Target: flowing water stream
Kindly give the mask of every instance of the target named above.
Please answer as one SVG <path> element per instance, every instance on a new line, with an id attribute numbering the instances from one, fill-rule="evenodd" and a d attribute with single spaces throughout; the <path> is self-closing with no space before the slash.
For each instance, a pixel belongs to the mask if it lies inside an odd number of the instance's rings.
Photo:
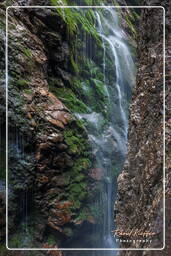
<path id="1" fill-rule="evenodd" d="M 116 9 L 105 7 L 102 12 L 99 8 L 95 13 L 97 20 L 97 30 L 102 40 L 103 54 L 103 74 L 107 101 L 106 102 L 106 110 L 108 114 L 108 125 L 103 129 L 98 124 L 104 117 L 99 113 L 93 112 L 90 114 L 77 114 L 78 118 L 86 120 L 92 126 L 87 126 L 87 132 L 89 136 L 89 140 L 92 146 L 98 167 L 103 170 L 103 178 L 100 195 L 98 201 L 103 212 L 103 220 L 100 227 L 98 226 L 94 232 L 99 235 L 100 233 L 100 237 L 94 247 L 100 248 L 118 248 L 119 245 L 116 242 L 111 231 L 115 228 L 113 212 L 113 208 L 117 192 L 117 184 L 116 179 L 117 175 L 113 171 L 117 169 L 117 174 L 121 171 L 124 163 L 126 152 L 127 137 L 128 125 L 129 105 L 131 98 L 131 90 L 135 82 L 135 69 L 130 50 L 127 44 L 128 39 L 125 33 L 119 24 L 118 12 Z M 111 61 L 113 72 L 113 78 L 108 79 L 108 71 L 107 60 L 109 57 Z M 114 252 L 108 252 L 108 255 L 114 255 Z M 88 129 L 93 126 L 93 129 Z M 97 255 L 96 253 L 92 255 Z"/>

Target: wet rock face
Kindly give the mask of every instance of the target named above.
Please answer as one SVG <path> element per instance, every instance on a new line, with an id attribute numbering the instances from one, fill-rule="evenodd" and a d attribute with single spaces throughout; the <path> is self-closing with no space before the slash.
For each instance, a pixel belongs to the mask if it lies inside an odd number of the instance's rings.
<path id="1" fill-rule="evenodd" d="M 115 207 L 116 213 L 117 229 L 126 232 L 137 229 L 143 232 L 149 231 L 154 233 L 149 240 L 153 240 L 149 243 L 136 242 L 136 244 L 130 243 L 121 243 L 122 247 L 136 248 L 135 247 L 163 248 L 163 154 L 163 45 L 163 29 L 162 25 L 163 13 L 162 9 L 147 9 L 142 11 L 139 31 L 138 46 L 139 63 L 136 89 L 134 89 L 129 128 L 128 151 L 128 155 L 124 170 L 119 176 L 118 181 L 118 198 Z M 144 5 L 162 5 L 166 7 L 166 174 L 167 178 L 166 187 L 166 226 L 169 226 L 166 230 L 166 247 L 164 251 L 121 252 L 120 255 L 170 255 L 170 219 L 170 172 L 170 154 L 169 147 L 171 139 L 171 135 L 169 130 L 170 124 L 170 110 L 169 106 L 170 90 L 168 86 L 171 74 L 170 69 L 169 48 L 171 44 L 169 33 L 171 27 L 170 20 L 170 8 L 167 1 L 144 1 Z M 131 238 L 129 236 L 120 234 L 120 238 L 124 240 Z M 140 239 L 143 237 L 137 237 Z"/>
<path id="2" fill-rule="evenodd" d="M 91 190 L 89 184 L 93 185 L 94 179 L 90 177 L 89 172 L 91 165 L 90 153 L 91 149 L 87 142 L 87 136 L 82 126 L 73 116 L 70 111 L 49 89 L 50 86 L 49 81 L 53 81 L 53 91 L 70 85 L 71 70 L 69 64 L 70 44 L 66 37 L 66 26 L 58 16 L 54 10 L 46 10 L 42 11 L 32 10 L 19 10 L 9 10 L 9 20 L 13 25 L 9 26 L 9 143 L 9 170 L 10 174 L 9 213 L 10 217 L 9 226 L 9 231 L 11 235 L 11 242 L 10 247 L 21 246 L 20 242 L 21 238 L 13 234 L 17 227 L 21 228 L 20 223 L 25 211 L 27 211 L 34 230 L 31 234 L 34 238 L 35 245 L 30 244 L 30 247 L 43 247 L 47 248 L 60 246 L 63 241 L 72 238 L 75 229 L 80 228 L 85 219 L 81 219 L 86 208 L 87 222 L 92 224 L 92 219 L 91 214 L 87 211 L 85 199 L 88 203 Z M 3 228 L 5 224 L 4 213 L 4 197 L 0 191 L 0 234 L 0 238 L 4 239 L 5 232 Z M 48 252 L 48 255 L 61 255 L 61 252 Z M 3 55 L 4 48 L 3 41 L 1 43 L 0 54 Z M 4 109 L 2 105 L 0 108 L 0 115 L 4 117 Z M 1 74 L 5 74 L 4 68 L 0 61 Z M 3 89 L 0 97 L 4 100 Z M 0 10 L 4 16 L 5 8 Z M 28 205 L 25 204 L 28 199 Z M 40 255 L 44 255 L 40 251 Z"/>

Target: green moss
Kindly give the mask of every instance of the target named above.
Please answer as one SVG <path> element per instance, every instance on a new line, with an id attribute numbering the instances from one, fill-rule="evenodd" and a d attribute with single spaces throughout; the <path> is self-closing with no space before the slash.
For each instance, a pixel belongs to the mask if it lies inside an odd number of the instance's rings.
<path id="1" fill-rule="evenodd" d="M 85 144 L 85 139 L 80 136 L 77 135 L 75 130 L 66 130 L 65 132 L 64 130 L 64 135 L 65 141 L 67 144 L 69 148 L 69 153 L 73 154 L 77 154 L 77 155 L 81 154 L 85 149 L 86 151 L 87 144 Z"/>
<path id="2" fill-rule="evenodd" d="M 22 91 L 26 94 L 32 94 L 32 90 L 30 89 L 25 89 Z"/>
<path id="3" fill-rule="evenodd" d="M 68 192 L 69 192 L 68 196 L 69 200 L 73 202 L 73 204 L 71 207 L 71 211 L 75 210 L 76 209 L 80 209 L 82 206 L 82 201 L 86 199 L 88 195 L 87 186 L 87 173 L 81 173 L 85 170 L 89 169 L 91 165 L 91 163 L 89 159 L 87 158 L 77 158 L 76 160 L 75 158 L 74 164 L 70 172 L 71 174 L 72 179 L 73 183 L 68 187 Z M 84 204 L 85 206 L 85 201 Z"/>
<path id="4" fill-rule="evenodd" d="M 99 100 L 100 98 L 105 99 L 107 96 L 107 90 L 105 86 L 104 82 L 101 81 L 97 79 L 92 78 L 91 81 L 95 87 L 95 90 L 98 96 L 99 96 Z"/>
<path id="5" fill-rule="evenodd" d="M 76 195 L 74 198 L 73 194 L 70 198 L 71 201 L 73 201 L 73 204 L 70 209 L 73 210 L 81 208 L 81 203 L 78 199 Z"/>
<path id="6" fill-rule="evenodd" d="M 101 44 L 101 39 L 98 32 L 97 31 L 97 30 L 95 26 L 95 17 L 94 12 L 90 9 L 85 11 L 85 9 L 80 9 L 79 12 L 75 12 L 75 18 L 77 23 L 78 21 L 78 24 L 82 25 L 83 30 L 89 34 L 96 39 L 96 43 Z"/>
<path id="7" fill-rule="evenodd" d="M 87 113 L 87 106 L 73 93 L 71 89 L 65 88 L 57 88 L 51 84 L 49 84 L 49 87 L 50 91 L 54 93 L 66 106 L 68 108 L 73 112 L 76 113 Z"/>
<path id="8" fill-rule="evenodd" d="M 76 176 L 74 180 L 76 182 L 80 182 L 84 180 L 85 178 L 85 176 L 81 174 L 80 174 Z"/>
<path id="9" fill-rule="evenodd" d="M 29 82 L 28 81 L 24 79 L 21 79 L 17 81 L 17 86 L 21 89 L 26 88 L 27 87 Z"/>
<path id="10" fill-rule="evenodd" d="M 88 113 L 93 111 L 99 113 L 101 112 L 106 117 L 105 107 L 108 95 L 106 84 L 103 82 L 104 76 L 99 66 L 93 61 L 87 58 L 84 58 L 82 62 L 82 66 L 83 66 L 82 70 L 80 73 L 80 77 L 76 77 L 72 78 L 71 83 L 72 89 L 79 97 L 83 102 L 86 105 L 88 105 L 87 112 Z"/>
<path id="11" fill-rule="evenodd" d="M 76 217 L 76 221 L 81 221 L 79 220 L 83 221 L 87 220 L 87 219 L 89 215 L 88 210 L 87 212 L 87 208 L 83 208 L 80 212 L 77 218 Z"/>
<path id="12" fill-rule="evenodd" d="M 73 18 L 73 16 L 74 18 L 73 13 L 72 9 L 68 8 L 57 8 L 56 10 L 59 15 L 64 20 L 68 27 L 70 33 L 74 33 L 77 29 L 77 25 L 75 21 L 75 19 L 74 19 Z M 54 6 L 60 6 L 60 5 L 64 6 L 68 5 L 67 1 L 65 0 L 60 1 L 56 0 L 51 0 L 51 4 Z M 72 21 L 72 19 L 74 20 Z"/>
<path id="13" fill-rule="evenodd" d="M 102 207 L 98 204 L 97 203 L 93 204 L 90 208 L 91 215 L 96 219 L 100 218 L 100 216 L 101 218 L 103 214 L 102 210 L 103 211 L 100 207 Z"/>
<path id="14" fill-rule="evenodd" d="M 73 202 L 73 205 L 69 208 L 72 210 L 81 208 L 83 200 L 86 198 L 88 193 L 86 189 L 87 188 L 87 184 L 83 182 L 79 183 L 74 183 L 70 185 L 68 189 L 69 189 L 69 200 Z"/>
<path id="15" fill-rule="evenodd" d="M 49 234 L 47 239 L 47 243 L 52 246 L 54 246 L 56 243 L 56 239 L 54 235 L 53 234 Z"/>
<path id="16" fill-rule="evenodd" d="M 95 19 L 94 12 L 90 9 L 87 10 L 83 9 L 60 8 L 56 8 L 57 12 L 65 22 L 70 33 L 73 34 L 77 31 L 80 26 L 82 27 L 84 31 L 85 31 L 97 40 L 98 43 L 101 43 L 101 40 L 95 26 Z M 61 5 L 67 6 L 72 4 L 69 1 L 63 0 L 62 3 L 57 0 L 51 0 L 52 5 L 58 6 Z"/>
<path id="17" fill-rule="evenodd" d="M 72 228 L 66 227 L 63 229 L 63 232 L 66 236 L 71 237 L 73 236 L 73 232 Z"/>
<path id="18" fill-rule="evenodd" d="M 27 66 L 27 70 L 28 68 L 29 72 L 32 72 L 34 66 L 35 60 L 33 57 L 31 50 L 28 48 L 23 48 L 25 47 L 21 48 L 22 53 L 25 54 L 22 56 L 25 56 L 25 63 Z"/>
<path id="19" fill-rule="evenodd" d="M 70 58 L 71 62 L 72 68 L 73 69 L 75 73 L 79 73 L 79 69 L 78 65 L 75 61 L 73 55 L 71 55 L 71 60 Z"/>
<path id="20" fill-rule="evenodd" d="M 88 170 L 91 166 L 91 161 L 87 158 L 79 158 L 77 159 L 76 159 L 72 168 L 72 171 L 74 175 L 76 175 L 80 173 L 80 172 L 84 170 Z"/>
<path id="21" fill-rule="evenodd" d="M 105 107 L 107 99 L 107 90 L 105 84 L 101 81 L 93 78 L 91 79 L 82 81 L 78 80 L 77 81 L 73 79 L 73 83 L 72 85 L 79 94 L 81 96 L 79 96 L 82 100 L 83 104 L 88 105 L 87 107 L 87 111 L 81 113 L 86 113 L 95 112 L 99 113 L 100 112 L 106 116 Z"/>
<path id="22" fill-rule="evenodd" d="M 125 15 L 125 18 L 128 26 L 129 28 L 135 36 L 136 33 L 135 27 L 134 28 L 133 22 L 130 16 L 130 15 Z M 132 16 L 133 17 L 133 16 Z M 133 19 L 134 19 L 134 18 Z"/>
<path id="23" fill-rule="evenodd" d="M 70 192 L 71 190 L 72 195 L 77 194 L 79 195 L 82 191 L 83 190 L 85 189 L 86 185 L 85 183 L 73 183 L 75 184 L 71 184 L 69 187 Z"/>
<path id="24" fill-rule="evenodd" d="M 31 58 L 32 57 L 32 53 L 30 49 L 28 48 L 23 48 L 23 52 L 25 55 L 26 56 L 29 58 Z"/>
<path id="25" fill-rule="evenodd" d="M 88 58 L 84 57 L 82 61 L 83 63 L 84 69 L 82 69 L 82 73 L 83 77 L 85 75 L 87 77 L 95 78 L 99 80 L 103 81 L 103 77 L 104 79 L 102 71 L 99 66 L 100 65 L 98 65 L 92 60 Z"/>
<path id="26" fill-rule="evenodd" d="M 84 121 L 80 119 L 78 120 L 77 118 L 76 123 L 77 127 L 82 129 L 86 126 L 84 126 Z"/>

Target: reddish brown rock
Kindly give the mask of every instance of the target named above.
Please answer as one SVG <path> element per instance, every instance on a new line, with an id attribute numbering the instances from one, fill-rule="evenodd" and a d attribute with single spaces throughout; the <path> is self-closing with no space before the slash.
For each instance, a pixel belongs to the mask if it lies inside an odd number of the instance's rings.
<path id="1" fill-rule="evenodd" d="M 57 202 L 56 204 L 56 208 L 59 209 L 66 209 L 73 205 L 73 203 L 69 201 L 65 201 L 63 202 Z"/>
<path id="2" fill-rule="evenodd" d="M 55 256 L 62 256 L 63 255 L 61 251 L 57 250 L 51 251 L 53 250 L 48 250 L 46 254 L 46 255 Z M 53 246 L 47 243 L 45 243 L 44 245 L 43 243 L 43 248 L 48 248 L 46 249 L 50 248 L 54 248 L 58 249 L 59 248 L 55 245 L 53 245 Z"/>

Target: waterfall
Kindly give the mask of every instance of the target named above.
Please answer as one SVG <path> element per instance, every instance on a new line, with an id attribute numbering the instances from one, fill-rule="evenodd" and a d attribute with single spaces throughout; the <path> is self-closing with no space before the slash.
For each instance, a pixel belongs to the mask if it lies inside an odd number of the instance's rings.
<path id="1" fill-rule="evenodd" d="M 127 147 L 127 141 L 129 106 L 132 88 L 135 82 L 135 72 L 134 63 L 127 43 L 128 39 L 119 22 L 119 10 L 114 8 L 105 7 L 93 10 L 94 14 L 89 16 L 93 21 L 91 26 L 81 16 L 86 9 L 83 10 L 75 8 L 73 10 L 81 20 L 78 26 L 78 30 L 82 28 L 81 25 L 85 23 L 82 31 L 77 33 L 77 37 L 81 36 L 77 42 L 79 46 L 76 45 L 74 51 L 78 51 L 73 61 L 78 70 L 74 72 L 71 67 L 73 74 L 78 73 L 78 77 L 74 78 L 78 82 L 77 87 L 72 80 L 72 86 L 69 82 L 70 73 L 67 78 L 68 70 L 65 75 L 65 70 L 67 66 L 63 58 L 68 55 L 68 48 L 63 45 L 62 54 L 58 56 L 58 46 L 56 53 L 57 62 L 59 65 L 53 75 L 56 76 L 60 69 L 62 78 L 59 78 L 59 84 L 61 83 L 58 88 L 58 76 L 53 87 L 57 86 L 55 91 L 63 89 L 69 89 L 68 94 L 73 91 L 73 99 L 74 103 L 80 102 L 82 107 L 76 108 L 78 113 L 74 113 L 77 118 L 83 121 L 88 137 L 91 149 L 81 149 L 80 159 L 85 156 L 89 167 L 83 168 L 88 170 L 83 177 L 89 181 L 83 185 L 89 184 L 90 193 L 85 190 L 88 195 L 85 200 L 85 216 L 77 218 L 77 213 L 84 215 L 81 208 L 84 203 L 84 198 L 80 199 L 81 203 L 71 215 L 74 221 L 67 220 L 62 227 L 65 231 L 59 238 L 59 243 L 64 244 L 64 248 L 83 248 L 82 244 L 87 248 L 103 248 L 110 249 L 119 247 L 112 232 L 115 228 L 114 209 L 113 209 L 116 198 L 117 190 L 117 176 L 122 169 L 124 164 Z M 70 200 L 68 194 L 72 191 L 67 183 L 59 186 L 55 184 L 56 180 L 53 182 L 41 187 L 37 185 L 38 181 L 37 174 L 34 168 L 39 165 L 39 160 L 34 160 L 36 148 L 46 144 L 52 148 L 52 158 L 47 158 L 49 164 L 42 162 L 39 169 L 46 169 L 41 172 L 48 180 L 52 179 L 52 175 L 56 175 L 57 179 L 64 176 L 62 171 L 72 166 L 70 159 L 72 155 L 69 151 L 69 142 L 65 153 L 56 147 L 46 134 L 48 130 L 43 130 L 40 126 L 48 121 L 45 118 L 49 108 L 44 105 L 42 96 L 38 94 L 38 108 L 40 99 L 41 109 L 44 108 L 45 114 L 41 118 L 42 112 L 35 114 L 35 118 L 40 121 L 32 131 L 35 137 L 33 145 L 27 139 L 27 121 L 23 128 L 23 133 L 19 128 L 12 125 L 9 131 L 8 145 L 9 157 L 9 168 L 12 174 L 9 178 L 9 205 L 12 205 L 12 201 L 19 199 L 18 206 L 17 205 L 19 227 L 16 234 L 21 234 L 23 237 L 20 242 L 20 247 L 28 247 L 33 244 L 34 235 L 31 226 L 35 226 L 35 221 L 33 207 L 39 210 L 41 204 L 43 205 L 42 222 L 44 217 L 45 212 L 55 215 L 53 207 L 60 198 Z M 85 251 L 83 255 L 100 256 L 112 256 L 116 255 L 117 251 L 101 252 L 92 251 L 91 253 Z M 56 163 L 57 154 L 66 156 L 66 166 L 60 168 Z M 47 74 L 53 72 L 52 65 L 56 65 L 54 60 L 49 57 Z M 100 173 L 98 178 L 91 175 L 92 170 L 98 170 Z M 45 236 L 45 240 L 49 238 L 48 235 L 52 232 L 49 227 Z M 0 179 L 0 191 L 4 189 L 4 183 Z M 87 68 L 86 72 L 81 72 L 81 62 L 83 62 L 83 69 Z M 58 40 L 61 44 L 64 40 L 65 34 Z M 74 167 L 72 169 L 71 178 L 78 173 L 73 171 Z M 36 203 L 39 199 L 43 201 L 36 207 Z M 77 136 L 77 129 L 75 129 L 73 138 Z M 62 217 L 65 217 L 65 211 L 61 210 Z M 80 97 L 80 101 L 76 101 L 77 97 L 77 92 Z M 96 183 L 98 187 L 97 191 L 93 190 Z M 57 31 L 56 40 L 61 37 Z M 36 102 L 33 96 L 33 106 L 36 106 Z M 53 218 L 59 218 L 58 208 L 56 205 L 58 214 Z M 51 104 L 47 96 L 45 102 Z M 47 157 L 48 151 L 45 150 L 44 157 Z M 92 50 L 94 49 L 101 51 L 100 54 Z M 83 131 L 82 121 L 79 129 Z M 73 153 L 73 164 L 75 159 L 78 160 Z M 94 209 L 95 215 L 92 214 L 94 206 L 99 206 Z M 96 29 L 92 26 L 96 20 Z M 65 80 L 64 88 L 60 88 L 63 84 L 63 80 Z M 53 36 L 54 33 L 48 31 L 48 34 Z M 58 112 L 55 105 L 53 111 Z M 52 191 L 54 191 L 53 200 L 51 196 Z M 74 122 L 70 122 L 73 124 L 73 131 L 75 127 Z M 95 68 L 94 75 L 91 68 Z M 59 131 L 52 127 L 52 131 Z M 35 107 L 34 113 L 39 110 Z M 98 107 L 95 103 L 100 101 Z M 86 134 L 83 142 L 87 140 Z M 73 227 L 74 233 L 70 235 Z M 39 188 L 41 193 L 36 193 Z M 32 87 L 34 96 L 36 93 Z M 36 191 L 34 191 L 34 185 L 36 185 Z M 99 216 L 95 216 L 98 210 Z M 80 226 L 76 231 L 76 225 Z M 101 59 L 100 64 L 96 61 Z M 79 165 L 84 162 L 80 160 Z M 61 209 L 66 207 L 60 205 Z M 56 221 L 55 226 L 58 233 Z M 91 153 L 92 148 L 92 156 L 88 157 Z M 79 179 L 73 182 L 78 183 Z M 64 193 L 61 192 L 64 186 Z M 60 144 L 65 147 L 60 140 Z M 92 29 L 91 34 L 88 30 Z M 13 194 L 13 185 L 14 189 L 15 194 Z M 61 198 L 57 193 L 61 194 Z M 91 234 L 87 234 L 90 230 Z M 64 238 L 66 233 L 66 241 Z M 64 10 L 62 11 L 65 16 Z M 47 52 L 49 51 L 48 45 Z M 81 188 L 76 195 L 80 192 Z"/>
<path id="2" fill-rule="evenodd" d="M 91 123 L 94 129 L 90 129 L 87 125 L 87 131 L 91 145 L 92 145 L 93 151 L 96 158 L 97 166 L 103 170 L 103 179 L 98 202 L 103 210 L 103 220 L 100 227 L 98 226 L 94 232 L 99 235 L 100 232 L 100 238 L 94 246 L 98 248 L 118 248 L 119 245 L 116 242 L 111 231 L 115 228 L 113 212 L 114 201 L 116 200 L 117 186 L 116 178 L 124 163 L 126 151 L 128 125 L 129 103 L 131 99 L 131 90 L 135 82 L 135 69 L 133 60 L 127 43 L 128 39 L 125 33 L 119 24 L 118 13 L 115 8 L 104 7 L 103 10 L 99 9 L 95 13 L 97 21 L 97 30 L 102 40 L 103 56 L 103 62 L 102 66 L 103 74 L 103 82 L 105 86 L 106 97 L 107 99 L 106 106 L 106 110 L 108 114 L 108 123 L 103 130 L 98 124 L 103 118 L 103 114 L 92 111 L 90 114 L 76 114 L 77 118 L 86 120 L 87 123 Z M 110 58 L 113 70 L 113 76 L 108 79 L 107 58 Z M 117 174 L 115 174 L 113 170 L 117 165 Z M 113 251 L 107 255 L 115 255 Z"/>

